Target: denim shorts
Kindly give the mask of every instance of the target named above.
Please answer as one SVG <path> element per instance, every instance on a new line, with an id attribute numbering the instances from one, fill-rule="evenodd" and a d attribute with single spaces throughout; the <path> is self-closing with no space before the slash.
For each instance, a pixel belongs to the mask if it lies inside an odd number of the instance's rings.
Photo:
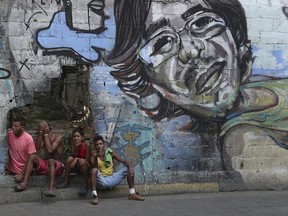
<path id="1" fill-rule="evenodd" d="M 97 188 L 104 189 L 111 189 L 115 187 L 119 184 L 125 179 L 128 174 L 128 169 L 127 167 L 123 167 L 123 168 L 118 171 L 117 171 L 110 176 L 102 176 L 102 175 L 99 170 L 97 173 Z"/>

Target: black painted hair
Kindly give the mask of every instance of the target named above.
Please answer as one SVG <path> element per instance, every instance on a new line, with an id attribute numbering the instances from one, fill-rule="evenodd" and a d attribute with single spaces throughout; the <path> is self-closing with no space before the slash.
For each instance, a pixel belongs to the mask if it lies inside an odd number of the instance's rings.
<path id="1" fill-rule="evenodd" d="M 167 100 L 154 88 L 146 73 L 147 68 L 143 62 L 138 58 L 138 54 L 141 44 L 142 37 L 144 36 L 146 27 L 145 25 L 149 12 L 150 7 L 152 0 L 115 0 L 114 6 L 114 10 L 116 25 L 116 38 L 115 45 L 111 53 L 104 58 L 104 62 L 116 69 L 110 73 L 114 78 L 118 80 L 118 85 L 123 92 L 137 101 L 139 108 L 148 114 L 153 120 L 160 120 L 166 117 L 171 117 L 180 115 L 186 112 L 182 108 Z M 207 5 L 199 8 L 200 9 L 212 11 L 222 17 L 231 32 L 238 50 L 242 49 L 245 50 L 244 54 L 238 57 L 239 59 L 239 67 L 243 76 L 246 74 L 253 59 L 252 51 L 250 42 L 248 39 L 246 15 L 244 9 L 239 1 L 240 0 L 201 0 Z M 140 104 L 137 100 L 141 98 L 144 98 L 152 94 L 157 94 L 162 102 L 158 106 L 152 110 L 147 109 Z M 158 3 L 174 3 L 170 0 L 163 0 Z M 185 0 L 188 5 L 191 0 Z"/>

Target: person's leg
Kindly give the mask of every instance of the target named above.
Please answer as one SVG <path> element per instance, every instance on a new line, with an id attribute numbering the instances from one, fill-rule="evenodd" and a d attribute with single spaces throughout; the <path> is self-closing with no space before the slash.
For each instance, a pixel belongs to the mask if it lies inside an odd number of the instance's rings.
<path id="1" fill-rule="evenodd" d="M 14 187 L 15 191 L 22 191 L 26 189 L 27 187 L 29 177 L 31 174 L 34 166 L 36 169 L 39 165 L 39 163 L 38 156 L 31 154 L 29 157 L 25 168 L 24 175 L 22 183 L 19 184 Z"/>
<path id="2" fill-rule="evenodd" d="M 127 177 L 128 173 L 128 169 L 127 167 L 123 167 L 123 168 L 113 173 L 113 175 L 105 177 L 105 181 L 104 184 L 106 181 L 106 185 L 102 185 L 105 186 L 105 188 L 109 188 L 111 189 L 117 186 L 118 185 Z"/>
<path id="3" fill-rule="evenodd" d="M 50 159 L 48 160 L 49 172 L 50 180 L 49 189 L 50 191 L 54 191 L 55 184 L 56 168 L 57 165 L 55 160 L 54 159 Z"/>
<path id="4" fill-rule="evenodd" d="M 80 188 L 79 195 L 85 195 L 88 191 L 88 168 L 89 168 L 87 160 L 83 158 L 82 158 L 78 160 L 77 165 L 79 166 L 80 170 L 83 180 L 83 186 Z"/>
<path id="5" fill-rule="evenodd" d="M 127 181 L 129 188 L 130 189 L 134 188 L 134 175 L 132 175 L 128 170 L 127 173 L 128 171 L 127 177 Z"/>
<path id="6" fill-rule="evenodd" d="M 54 191 L 55 185 L 55 181 L 56 171 L 57 161 L 53 159 L 49 159 L 48 161 L 49 173 L 49 179 L 50 177 L 49 184 L 49 190 L 45 192 L 44 191 L 44 195 L 51 198 L 56 196 Z"/>
<path id="7" fill-rule="evenodd" d="M 49 183 L 49 190 L 45 192 L 44 191 L 44 196 L 46 196 L 52 198 L 56 196 L 55 191 L 55 184 L 56 176 L 62 175 L 63 173 L 63 167 L 61 162 L 53 159 L 49 159 L 48 161 L 49 171 L 50 182 Z"/>
<path id="8" fill-rule="evenodd" d="M 129 171 L 128 169 L 127 181 L 129 188 L 129 194 L 128 199 L 131 200 L 143 201 L 146 199 L 143 197 L 138 195 L 135 190 L 134 185 L 134 175 L 132 175 Z"/>
<path id="9" fill-rule="evenodd" d="M 96 168 L 92 168 L 90 172 L 91 183 L 92 193 L 92 198 L 91 203 L 95 205 L 98 204 L 98 197 L 96 188 L 97 184 L 97 179 L 98 169 Z"/>
<path id="10" fill-rule="evenodd" d="M 79 158 L 78 163 L 82 177 L 83 177 L 83 181 L 84 185 L 88 186 L 88 164 L 86 159 L 80 159 Z"/>
<path id="11" fill-rule="evenodd" d="M 71 169 L 71 165 L 73 161 L 74 158 L 71 156 L 70 156 L 66 159 L 65 166 L 65 171 L 64 182 L 63 182 L 55 187 L 58 189 L 63 188 L 64 188 L 68 187 L 70 183 L 69 180 Z"/>

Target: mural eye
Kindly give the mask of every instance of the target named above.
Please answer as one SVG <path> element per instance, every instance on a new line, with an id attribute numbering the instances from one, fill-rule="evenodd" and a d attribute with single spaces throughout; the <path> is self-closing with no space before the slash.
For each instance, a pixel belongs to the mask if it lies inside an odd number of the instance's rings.
<path id="1" fill-rule="evenodd" d="M 197 16 L 192 19 L 186 24 L 186 28 L 193 36 L 197 37 L 206 38 L 210 38 L 222 32 L 226 27 L 225 21 L 222 18 L 215 14 L 211 13 L 205 13 Z"/>
<path id="2" fill-rule="evenodd" d="M 166 29 L 154 34 L 141 49 L 139 53 L 141 59 L 152 67 L 157 67 L 157 66 L 176 54 L 178 52 L 180 40 L 178 34 L 172 30 L 168 30 Z"/>
<path id="3" fill-rule="evenodd" d="M 151 55 L 160 54 L 168 53 L 172 51 L 174 49 L 176 41 L 176 38 L 173 37 L 169 35 L 164 35 L 160 37 L 154 43 L 152 51 L 153 51 Z"/>
<path id="4" fill-rule="evenodd" d="M 192 27 L 192 30 L 197 31 L 204 29 L 204 28 L 214 21 L 214 19 L 210 17 L 203 17 L 195 21 L 191 27 Z"/>

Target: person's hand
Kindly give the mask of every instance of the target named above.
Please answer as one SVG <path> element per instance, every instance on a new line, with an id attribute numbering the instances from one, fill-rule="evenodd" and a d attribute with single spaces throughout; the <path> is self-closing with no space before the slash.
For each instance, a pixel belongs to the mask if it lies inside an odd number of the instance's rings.
<path id="1" fill-rule="evenodd" d="M 74 140 L 73 141 L 76 148 L 77 148 L 81 145 L 81 141 L 80 141 L 76 139 Z"/>
<path id="2" fill-rule="evenodd" d="M 23 175 L 21 172 L 20 174 L 16 174 L 14 177 L 16 183 L 17 182 L 18 183 L 22 181 L 23 177 Z"/>
<path id="3" fill-rule="evenodd" d="M 71 169 L 75 168 L 76 163 L 72 162 L 71 165 Z"/>
<path id="4" fill-rule="evenodd" d="M 73 169 L 74 168 L 76 164 L 78 159 L 76 157 L 71 164 L 71 168 Z"/>
<path id="5" fill-rule="evenodd" d="M 40 122 L 38 126 L 38 130 L 39 132 L 42 131 L 42 133 L 46 125 L 46 123 L 47 122 L 43 121 L 41 122 Z"/>
<path id="6" fill-rule="evenodd" d="M 47 123 L 43 131 L 45 133 L 43 134 L 48 134 L 50 131 L 50 129 Z"/>

